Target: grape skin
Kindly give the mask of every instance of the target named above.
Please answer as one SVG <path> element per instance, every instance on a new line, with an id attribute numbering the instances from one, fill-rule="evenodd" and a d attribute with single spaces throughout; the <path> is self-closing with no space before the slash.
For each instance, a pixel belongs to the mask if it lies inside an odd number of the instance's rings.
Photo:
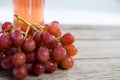
<path id="1" fill-rule="evenodd" d="M 21 51 L 16 52 L 13 56 L 12 61 L 12 63 L 15 64 L 13 65 L 18 67 L 24 65 L 26 61 L 26 55 Z"/>
<path id="2" fill-rule="evenodd" d="M 45 68 L 45 72 L 50 73 L 52 73 L 57 70 L 58 65 L 56 61 L 52 60 L 50 60 L 46 63 Z"/>
<path id="3" fill-rule="evenodd" d="M 11 36 L 12 42 L 13 42 L 15 46 L 21 46 L 23 44 L 24 40 L 23 34 L 21 33 L 19 29 L 17 30 L 15 30 L 11 32 Z"/>
<path id="4" fill-rule="evenodd" d="M 65 58 L 66 56 L 66 51 L 61 44 L 58 44 L 53 50 L 52 55 L 53 59 L 58 62 Z"/>
<path id="5" fill-rule="evenodd" d="M 37 52 L 36 57 L 38 60 L 38 61 L 43 62 L 45 62 L 49 60 L 50 58 L 50 54 L 48 48 L 44 47 L 40 47 Z"/>
<path id="6" fill-rule="evenodd" d="M 2 50 L 7 49 L 11 46 L 12 43 L 10 37 L 7 33 L 0 33 L 0 51 L 4 51 Z"/>
<path id="7" fill-rule="evenodd" d="M 4 52 L 0 52 L 0 63 L 6 56 Z"/>
<path id="8" fill-rule="evenodd" d="M 42 42 L 42 33 L 41 32 L 37 32 L 37 31 L 33 33 L 33 39 L 35 42 L 37 47 L 41 47 L 40 46 Z"/>
<path id="9" fill-rule="evenodd" d="M 47 25 L 47 31 L 54 35 L 56 37 L 62 36 L 61 35 L 61 31 L 59 23 L 55 22 L 53 22 Z"/>
<path id="10" fill-rule="evenodd" d="M 4 22 L 1 26 L 3 31 L 8 32 L 10 32 L 12 27 L 12 23 L 10 22 Z"/>
<path id="11" fill-rule="evenodd" d="M 68 45 L 65 45 L 64 48 L 66 49 L 67 55 L 68 56 L 75 56 L 77 54 L 78 50 L 76 46 L 72 44 Z"/>
<path id="12" fill-rule="evenodd" d="M 44 73 L 45 69 L 44 65 L 41 63 L 36 63 L 33 68 L 34 69 L 34 73 L 37 75 Z"/>
<path id="13" fill-rule="evenodd" d="M 71 44 L 73 43 L 75 39 L 73 35 L 71 33 L 67 33 L 63 35 L 61 39 L 62 39 L 62 42 L 64 45 Z"/>
<path id="14" fill-rule="evenodd" d="M 13 68 L 13 76 L 14 76 L 16 80 L 22 80 L 27 77 L 28 73 L 27 68 L 23 66 L 19 67 L 17 67 Z"/>
<path id="15" fill-rule="evenodd" d="M 73 67 L 74 62 L 72 57 L 68 57 L 67 55 L 67 57 L 63 59 L 60 63 L 61 68 L 67 70 Z"/>
<path id="16" fill-rule="evenodd" d="M 56 43 L 55 37 L 47 31 L 46 30 L 43 34 L 43 41 L 46 46 L 50 47 L 54 47 L 54 45 L 52 45 Z"/>
<path id="17" fill-rule="evenodd" d="M 6 52 L 7 55 L 13 55 L 18 51 L 17 47 L 11 47 L 7 49 Z"/>
<path id="18" fill-rule="evenodd" d="M 26 53 L 27 61 L 28 63 L 33 62 L 36 60 L 35 53 L 36 52 L 29 52 L 31 53 Z"/>
<path id="19" fill-rule="evenodd" d="M 33 63 L 26 63 L 25 66 L 30 74 L 31 73 L 33 72 Z"/>
<path id="20" fill-rule="evenodd" d="M 35 50 L 36 49 L 36 45 L 34 40 L 32 39 L 26 39 L 24 42 L 23 47 L 26 52 L 31 52 Z"/>
<path id="21" fill-rule="evenodd" d="M 13 68 L 12 57 L 13 56 L 7 56 L 1 61 L 1 65 L 3 69 L 9 70 Z"/>

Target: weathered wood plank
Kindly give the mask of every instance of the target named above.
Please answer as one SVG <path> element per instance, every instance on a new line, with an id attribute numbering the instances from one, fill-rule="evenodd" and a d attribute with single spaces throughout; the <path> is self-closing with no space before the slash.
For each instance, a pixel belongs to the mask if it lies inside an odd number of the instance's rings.
<path id="1" fill-rule="evenodd" d="M 90 58 L 114 58 L 112 57 L 116 58 L 120 58 L 120 41 L 96 41 L 98 40 L 92 41 L 93 40 L 89 41 L 85 41 L 81 40 L 83 41 L 76 41 L 75 44 L 78 48 L 78 53 L 75 57 L 75 59 L 79 59 Z"/>
<path id="2" fill-rule="evenodd" d="M 69 26 L 69 25 L 66 27 L 62 26 L 63 30 L 63 33 L 68 32 L 70 32 L 74 34 L 76 38 L 76 40 L 75 44 L 78 48 L 78 54 L 74 57 L 75 61 L 75 64 L 73 68 L 69 70 L 58 70 L 54 73 L 50 74 L 43 74 L 37 77 L 35 76 L 29 76 L 24 80 L 120 80 L 120 43 L 120 28 L 119 26 L 114 28 L 113 26 L 109 27 L 110 26 L 106 27 L 100 26 L 102 27 L 88 26 Z M 10 72 L 0 72 L 0 80 L 13 80 L 13 78 L 10 74 Z"/>
<path id="3" fill-rule="evenodd" d="M 74 28 L 72 29 L 76 28 L 85 29 L 120 29 L 120 25 L 84 25 L 80 24 L 82 25 L 78 25 L 72 24 L 74 25 L 65 24 L 61 24 L 61 28 L 65 29 L 69 28 L 70 29 Z"/>
<path id="4" fill-rule="evenodd" d="M 74 80 L 102 80 L 119 80 L 120 78 L 120 63 L 119 65 L 120 59 L 119 49 L 120 45 L 120 41 L 77 41 L 74 43 L 78 46 L 79 52 L 77 56 L 75 56 L 75 66 L 71 69 L 67 71 L 62 70 L 58 70 L 54 73 L 50 74 L 43 74 L 37 77 L 33 76 L 29 76 L 25 79 L 28 80 Z M 10 76 L 4 76 L 0 78 L 2 80 L 10 80 L 14 79 Z"/>
<path id="5" fill-rule="evenodd" d="M 120 80 L 120 59 L 91 59 L 85 60 L 87 59 L 83 60 L 85 59 L 81 60 L 75 60 L 75 65 L 72 69 L 68 70 L 58 70 L 55 72 L 51 74 L 43 74 L 37 77 L 35 76 L 29 76 L 24 80 Z M 14 79 L 10 76 L 4 76 L 6 77 L 1 77 L 0 79 L 3 80 L 10 80 Z"/>
<path id="6" fill-rule="evenodd" d="M 87 59 L 83 60 L 77 60 L 75 61 L 75 65 L 72 69 L 67 71 L 59 70 L 54 73 L 50 75 L 48 74 L 44 74 L 40 76 L 37 78 L 35 79 L 37 80 L 38 78 L 42 80 L 49 80 L 47 79 L 52 80 L 120 80 L 120 64 L 119 66 L 120 59 L 92 59 L 86 60 Z M 30 77 L 26 78 L 26 80 L 32 80 L 36 78 L 32 77 L 28 78 Z"/>
<path id="7" fill-rule="evenodd" d="M 87 29 L 73 28 L 64 28 L 63 31 L 63 33 L 70 32 L 73 34 L 74 34 L 75 38 L 78 40 L 120 40 L 120 29 L 117 28 L 113 29 L 110 28 L 109 30 L 109 28 L 105 29 L 98 29 L 100 28 L 93 29 L 95 28 L 91 29 Z"/>

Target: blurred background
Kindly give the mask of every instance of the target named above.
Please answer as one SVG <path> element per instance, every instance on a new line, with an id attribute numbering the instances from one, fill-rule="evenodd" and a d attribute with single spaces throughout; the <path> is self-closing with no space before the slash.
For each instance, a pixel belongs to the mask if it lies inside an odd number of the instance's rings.
<path id="1" fill-rule="evenodd" d="M 48 23 L 54 20 L 58 20 L 61 24 L 65 24 L 82 25 L 111 25 L 116 26 L 120 25 L 120 0 L 45 0 L 45 15 L 44 17 L 45 23 Z M 13 19 L 13 13 L 12 4 L 12 0 L 1 0 L 0 3 L 0 22 L 8 21 L 12 21 Z"/>

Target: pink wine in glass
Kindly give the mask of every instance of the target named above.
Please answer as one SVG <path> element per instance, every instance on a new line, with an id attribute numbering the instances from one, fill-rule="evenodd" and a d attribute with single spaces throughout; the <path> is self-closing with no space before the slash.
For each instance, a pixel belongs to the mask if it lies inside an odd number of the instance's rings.
<path id="1" fill-rule="evenodd" d="M 44 21 L 43 23 L 44 15 L 44 9 L 43 11 L 44 7 L 44 0 L 13 0 L 14 14 L 17 15 L 18 15 L 32 24 L 37 24 L 35 23 L 40 24 L 42 24 L 43 26 Z M 27 25 L 24 23 L 20 21 L 18 21 L 17 26 L 21 27 L 22 29 L 26 29 Z M 15 17 L 14 20 L 15 22 Z"/>

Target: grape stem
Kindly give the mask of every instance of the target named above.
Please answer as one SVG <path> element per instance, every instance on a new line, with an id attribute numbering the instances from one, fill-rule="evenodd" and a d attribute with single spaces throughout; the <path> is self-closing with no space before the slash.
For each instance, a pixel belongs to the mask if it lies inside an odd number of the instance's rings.
<path id="1" fill-rule="evenodd" d="M 58 42 L 61 42 L 61 37 L 58 37 L 54 39 Z"/>
<path id="2" fill-rule="evenodd" d="M 13 15 L 18 19 L 16 20 L 20 20 L 29 26 L 31 26 L 31 24 L 30 23 L 19 16 L 17 15 Z"/>
<path id="3" fill-rule="evenodd" d="M 17 18 L 17 21 L 16 22 L 20 21 L 19 20 L 23 22 L 28 26 L 26 32 L 25 33 L 25 37 L 24 38 L 26 39 L 28 35 L 28 33 L 30 29 L 31 28 L 32 28 L 37 31 L 38 31 L 34 26 L 24 19 L 17 15 L 13 15 Z"/>
<path id="4" fill-rule="evenodd" d="M 36 24 L 39 26 L 43 29 L 44 32 L 46 29 L 46 27 L 41 25 L 42 24 Z"/>
<path id="5" fill-rule="evenodd" d="M 28 26 L 26 32 L 25 33 L 25 37 L 24 38 L 26 39 L 28 35 L 29 29 L 30 31 L 30 26 Z"/>
<path id="6" fill-rule="evenodd" d="M 23 22 L 29 26 L 27 27 L 30 27 L 37 31 L 38 31 L 34 26 L 24 19 L 17 15 L 14 15 L 17 19 L 22 21 Z"/>
<path id="7" fill-rule="evenodd" d="M 17 20 L 16 20 L 14 25 L 13 28 L 14 29 L 15 29 L 19 20 L 18 21 L 18 17 Z"/>
<path id="8" fill-rule="evenodd" d="M 19 46 L 18 45 L 18 50 L 21 51 L 21 47 Z"/>

